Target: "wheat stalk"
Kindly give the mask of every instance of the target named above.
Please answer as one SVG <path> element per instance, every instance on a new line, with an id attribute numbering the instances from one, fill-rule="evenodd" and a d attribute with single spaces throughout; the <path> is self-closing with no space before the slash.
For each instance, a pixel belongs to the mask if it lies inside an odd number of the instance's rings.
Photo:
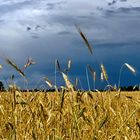
<path id="1" fill-rule="evenodd" d="M 59 62 L 56 58 L 56 65 L 59 71 L 61 71 L 61 67 Z"/>
<path id="2" fill-rule="evenodd" d="M 65 73 L 61 72 L 64 80 L 67 88 L 72 90 L 73 92 L 74 90 L 74 88 L 68 77 Z"/>
<path id="3" fill-rule="evenodd" d="M 71 66 L 71 62 L 72 62 L 69 58 L 68 63 L 68 70 L 70 70 Z"/>
<path id="4" fill-rule="evenodd" d="M 76 76 L 75 83 L 75 87 L 77 88 L 79 80 Z"/>
<path id="5" fill-rule="evenodd" d="M 92 76 L 94 84 L 94 89 L 95 91 L 95 87 L 96 77 L 96 73 L 90 65 L 88 65 L 89 70 Z"/>
<path id="6" fill-rule="evenodd" d="M 86 67 L 86 75 L 88 87 L 89 91 L 91 91 L 89 79 L 88 70 L 88 64 Z"/>
<path id="7" fill-rule="evenodd" d="M 23 71 L 11 60 L 7 58 L 6 61 L 9 65 L 10 65 L 17 71 L 18 71 L 21 76 L 25 77 L 25 75 Z"/>
<path id="8" fill-rule="evenodd" d="M 124 66 L 125 66 L 134 74 L 136 74 L 136 70 L 129 64 L 127 63 L 125 63 L 121 66 L 119 74 L 118 87 L 118 91 L 120 87 L 121 78 L 121 74 Z"/>
<path id="9" fill-rule="evenodd" d="M 103 73 L 101 71 L 101 73 L 100 77 L 102 82 L 104 79 Z"/>
<path id="10" fill-rule="evenodd" d="M 4 66 L 0 65 L 0 69 L 4 68 L 2 67 Z"/>
<path id="11" fill-rule="evenodd" d="M 92 76 L 94 81 L 96 80 L 96 73 L 90 65 L 88 65 L 89 70 Z"/>
<path id="12" fill-rule="evenodd" d="M 126 63 L 123 64 L 134 74 L 136 73 L 136 71 L 130 64 Z"/>
<path id="13" fill-rule="evenodd" d="M 46 77 L 44 77 L 44 79 L 47 85 L 51 88 L 53 87 L 53 85 L 51 81 Z"/>
<path id="14" fill-rule="evenodd" d="M 24 64 L 24 69 L 25 69 L 30 66 L 34 64 L 36 64 L 36 63 L 32 58 L 28 58 L 28 59 L 25 65 Z"/>
<path id="15" fill-rule="evenodd" d="M 101 68 L 104 79 L 108 82 L 108 76 L 105 68 L 103 64 L 101 64 Z"/>
<path id="16" fill-rule="evenodd" d="M 93 53 L 93 52 L 92 48 L 87 39 L 81 30 L 77 25 L 75 25 L 80 35 L 84 41 L 89 50 L 92 55 Z"/>
<path id="17" fill-rule="evenodd" d="M 69 70 L 70 70 L 72 61 L 69 59 L 67 64 L 67 68 L 63 70 L 66 74 Z"/>

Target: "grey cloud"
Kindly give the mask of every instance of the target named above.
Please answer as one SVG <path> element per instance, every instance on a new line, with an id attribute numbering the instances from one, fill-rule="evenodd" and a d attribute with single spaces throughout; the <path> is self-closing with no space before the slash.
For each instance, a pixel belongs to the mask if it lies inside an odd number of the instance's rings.
<path id="1" fill-rule="evenodd" d="M 62 15 L 54 15 L 56 14 L 51 15 L 49 18 L 48 16 L 49 20 L 47 18 L 46 21 L 50 23 L 55 24 L 59 23 L 66 26 L 70 26 L 74 25 L 75 21 L 76 23 L 76 18 L 74 16 Z"/>
<path id="2" fill-rule="evenodd" d="M 3 22 L 5 21 L 2 19 L 0 19 L 0 23 Z"/>
<path id="3" fill-rule="evenodd" d="M 108 3 L 109 6 L 111 6 L 117 3 L 117 0 L 113 0 L 113 1 Z"/>
<path id="4" fill-rule="evenodd" d="M 65 3 L 66 5 L 66 1 L 58 1 L 60 2 L 48 3 L 46 4 L 47 8 L 47 9 L 52 10 L 57 7 L 60 6 L 64 5 Z"/>
<path id="5" fill-rule="evenodd" d="M 57 35 L 73 35 L 73 32 L 67 31 L 62 31 L 57 33 L 59 34 Z"/>
<path id="6" fill-rule="evenodd" d="M 33 4 L 35 1 L 33 0 L 27 0 L 29 1 L 24 1 L 20 3 L 8 4 L 6 4 L 0 5 L 0 13 L 3 14 L 14 11 L 20 9 L 21 9 L 26 6 Z"/>
<path id="7" fill-rule="evenodd" d="M 74 28 L 74 24 L 78 24 L 83 30 L 85 33 L 89 33 L 86 35 L 89 36 L 89 39 L 100 40 L 100 42 L 107 43 L 107 42 L 116 43 L 134 42 L 135 41 L 137 42 L 140 38 L 140 32 L 136 29 L 139 27 L 140 21 L 138 17 L 136 16 L 138 13 L 133 16 L 133 13 L 129 14 L 126 14 L 122 12 L 118 12 L 111 10 L 113 11 L 106 11 L 99 17 L 98 17 L 95 15 L 90 15 L 84 16 L 84 19 L 80 17 L 82 16 L 67 15 L 63 14 L 64 15 L 52 15 L 49 20 L 49 22 L 57 25 L 60 26 L 60 29 L 64 27 L 68 27 L 72 29 L 72 32 L 76 32 L 76 29 Z M 125 15 L 125 18 L 121 18 L 124 17 Z M 105 13 L 109 12 L 108 13 L 108 14 Z"/>
<path id="8" fill-rule="evenodd" d="M 103 16 L 116 16 L 117 13 L 119 13 L 114 10 L 105 10 L 103 14 Z"/>
<path id="9" fill-rule="evenodd" d="M 113 0 L 107 4 L 110 6 L 113 6 L 119 1 L 117 0 Z M 127 0 L 120 0 L 120 2 L 127 2 Z"/>
<path id="10" fill-rule="evenodd" d="M 118 49 L 125 48 L 127 49 L 128 45 L 130 47 L 134 46 L 137 47 L 140 45 L 140 41 L 136 42 L 137 41 L 133 41 L 127 42 L 129 41 L 125 42 L 122 42 L 119 43 L 117 42 L 112 43 L 110 42 L 111 43 L 107 42 L 100 41 L 102 42 L 98 41 L 94 43 L 94 44 L 98 50 L 99 49 L 106 48 L 107 49 L 112 48 L 110 49 L 120 48 Z"/>
<path id="11" fill-rule="evenodd" d="M 90 13 L 92 15 L 80 16 L 76 16 L 77 18 L 85 20 L 85 19 L 89 19 L 93 17 L 93 15 L 94 14 Z"/>
<path id="12" fill-rule="evenodd" d="M 139 11 L 140 13 L 140 7 L 132 7 L 128 8 L 124 7 L 121 7 L 117 9 L 104 10 L 103 12 L 103 16 L 107 16 L 105 17 L 110 16 L 127 16 L 131 17 L 140 16 Z"/>
<path id="13" fill-rule="evenodd" d="M 119 12 L 134 12 L 132 11 L 140 12 L 140 7 L 133 7 L 127 8 L 121 7 L 123 8 L 119 8 L 118 11 Z"/>
<path id="14" fill-rule="evenodd" d="M 47 4 L 45 5 L 47 5 L 47 9 L 51 10 L 55 8 L 55 4 L 49 3 Z"/>
<path id="15" fill-rule="evenodd" d="M 127 0 L 119 0 L 122 2 L 127 2 Z"/>

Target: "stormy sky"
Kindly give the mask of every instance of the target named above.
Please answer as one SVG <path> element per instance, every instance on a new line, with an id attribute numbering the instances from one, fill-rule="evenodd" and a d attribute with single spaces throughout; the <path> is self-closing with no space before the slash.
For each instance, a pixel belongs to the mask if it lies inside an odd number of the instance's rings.
<path id="1" fill-rule="evenodd" d="M 126 62 L 133 66 L 137 71 L 136 76 L 132 75 L 126 67 L 122 72 L 121 83 L 122 86 L 135 85 L 140 83 L 140 67 L 139 63 L 140 53 L 140 1 L 136 0 L 0 0 L 0 53 L 1 59 L 0 61 L 3 66 L 0 77 L 1 80 L 9 82 L 10 75 L 15 74 L 15 83 L 20 86 L 24 86 L 22 78 L 18 74 L 18 73 L 5 63 L 4 58 L 7 57 L 11 59 L 22 69 L 27 59 L 30 57 L 36 61 L 36 65 L 29 67 L 25 72 L 29 83 L 29 87 L 48 87 L 40 79 L 46 75 L 53 83 L 54 81 L 54 65 L 55 59 L 58 59 L 63 68 L 67 67 L 68 58 L 72 60 L 72 68 L 68 75 L 73 83 L 77 76 L 80 80 L 83 88 L 87 89 L 87 85 L 85 68 L 87 64 L 90 64 L 97 73 L 97 81 L 96 88 L 102 88 L 107 84 L 100 81 L 100 64 L 103 63 L 108 74 L 110 84 L 114 85 L 118 83 L 119 71 L 121 66 Z M 75 24 L 79 26 L 87 38 L 93 49 L 93 55 L 90 54 L 82 39 L 75 28 Z M 59 86 L 64 84 L 62 77 L 58 71 L 57 73 L 57 83 Z M 90 78 L 91 87 L 93 87 L 92 79 Z"/>

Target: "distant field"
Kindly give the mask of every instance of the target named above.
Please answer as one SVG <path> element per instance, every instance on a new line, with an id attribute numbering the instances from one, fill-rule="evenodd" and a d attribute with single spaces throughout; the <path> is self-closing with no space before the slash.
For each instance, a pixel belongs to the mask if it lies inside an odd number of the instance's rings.
<path id="1" fill-rule="evenodd" d="M 83 93 L 79 92 L 69 93 L 65 92 L 61 93 L 44 93 L 40 92 L 34 93 L 21 93 L 17 91 L 13 91 L 12 93 L 0 93 L 0 139 L 9 140 L 13 139 L 22 140 L 107 140 L 111 139 L 118 140 L 140 140 L 140 92 L 122 92 L 118 96 L 116 92 L 91 93 L 85 92 Z"/>

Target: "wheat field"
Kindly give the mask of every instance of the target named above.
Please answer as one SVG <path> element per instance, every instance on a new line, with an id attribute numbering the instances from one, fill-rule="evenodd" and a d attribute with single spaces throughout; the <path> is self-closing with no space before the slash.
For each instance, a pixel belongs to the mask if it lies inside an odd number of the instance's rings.
<path id="1" fill-rule="evenodd" d="M 69 78 L 68 73 L 71 68 L 71 60 L 69 59 L 67 64 L 67 68 L 62 69 L 58 60 L 56 58 L 55 63 L 55 74 L 54 76 L 55 80 L 53 84 L 47 77 L 43 77 L 44 82 L 48 85 L 50 89 L 55 89 L 55 92 L 31 91 L 23 92 L 17 88 L 13 81 L 14 77 L 12 74 L 11 79 L 14 84 L 8 85 L 8 90 L 4 92 L 0 92 L 0 140 L 140 140 L 140 91 L 132 92 L 121 92 L 121 75 L 124 67 L 126 67 L 132 74 L 136 75 L 136 70 L 129 63 L 124 63 L 121 67 L 119 73 L 119 80 L 117 86 L 112 86 L 109 81 L 108 75 L 104 65 L 102 63 L 100 66 L 101 70 L 100 75 L 101 73 L 101 80 L 106 82 L 107 84 L 106 88 L 109 88 L 109 90 L 104 90 L 104 92 L 100 92 L 96 87 L 96 76 L 97 72 L 87 63 L 86 70 L 86 75 L 88 87 L 89 91 L 81 91 L 77 88 L 79 80 L 77 77 L 74 85 Z M 14 61 L 8 58 L 5 58 L 6 63 L 14 68 L 21 76 L 27 83 L 27 77 L 24 70 L 36 62 L 29 58 L 23 68 L 19 68 Z M 93 53 L 92 48 L 88 42 L 82 31 L 77 27 L 79 33 L 85 43 L 91 54 Z M 57 87 L 57 78 L 56 73 L 61 73 L 65 83 L 65 86 Z M 88 71 L 90 72 L 94 85 L 94 91 L 97 91 L 92 93 L 91 89 Z"/>
<path id="2" fill-rule="evenodd" d="M 140 92 L 121 92 L 119 95 L 115 92 L 81 92 L 79 91 L 67 92 L 64 90 L 61 92 L 28 92 L 24 93 L 14 89 L 9 92 L 5 92 L 0 94 L 0 139 L 3 140 L 110 140 L 140 140 L 140 100 L 139 96 Z"/>

